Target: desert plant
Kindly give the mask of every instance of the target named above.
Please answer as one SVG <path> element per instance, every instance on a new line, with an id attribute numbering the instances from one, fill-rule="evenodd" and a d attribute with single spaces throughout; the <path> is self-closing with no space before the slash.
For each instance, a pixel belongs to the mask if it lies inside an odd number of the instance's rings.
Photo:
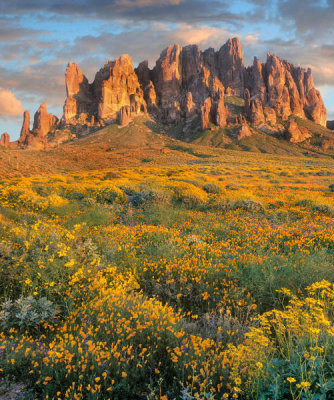
<path id="1" fill-rule="evenodd" d="M 222 192 L 222 189 L 220 185 L 214 182 L 210 182 L 212 183 L 207 183 L 203 185 L 202 189 L 208 193 L 214 194 L 218 194 Z"/>
<path id="2" fill-rule="evenodd" d="M 44 297 L 37 299 L 31 296 L 26 297 L 22 297 L 14 301 L 8 300 L 1 304 L 0 319 L 0 325 L 2 330 L 7 331 L 13 328 L 23 332 L 24 331 L 36 331 L 45 323 L 49 324 L 53 323 L 58 311 L 55 305 Z"/>

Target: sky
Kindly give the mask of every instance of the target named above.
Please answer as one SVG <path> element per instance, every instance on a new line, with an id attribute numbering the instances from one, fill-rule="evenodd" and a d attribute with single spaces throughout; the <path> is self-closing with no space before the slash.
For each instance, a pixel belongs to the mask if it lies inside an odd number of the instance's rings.
<path id="1" fill-rule="evenodd" d="M 135 65 L 147 58 L 152 68 L 162 50 L 169 45 L 176 43 L 181 45 L 198 44 L 202 50 L 213 46 L 217 51 L 229 38 L 238 36 L 242 44 L 245 66 L 251 65 L 254 55 L 265 63 L 267 51 L 272 52 L 296 65 L 312 69 L 316 87 L 321 91 L 328 113 L 328 119 L 334 119 L 334 0 L 212 0 L 0 0 L 0 133 L 9 132 L 12 141 L 19 137 L 24 110 L 29 110 L 32 118 L 39 105 L 45 101 L 49 112 L 61 117 L 63 104 L 66 96 L 64 74 L 68 61 L 76 61 L 90 82 L 105 62 L 126 53 L 132 57 Z"/>

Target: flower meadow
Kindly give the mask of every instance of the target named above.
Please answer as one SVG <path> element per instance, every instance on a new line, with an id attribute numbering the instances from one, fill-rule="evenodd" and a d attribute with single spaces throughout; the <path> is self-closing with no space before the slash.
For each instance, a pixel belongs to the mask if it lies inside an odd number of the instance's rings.
<path id="1" fill-rule="evenodd" d="M 125 168 L 58 175 L 24 177 L 0 181 L 0 374 L 2 387 L 18 381 L 23 387 L 20 399 L 122 399 L 177 400 L 260 399 L 324 400 L 334 398 L 334 214 L 333 169 L 318 161 L 303 162 L 286 158 L 273 164 L 261 156 L 251 163 L 247 157 L 233 162 L 159 167 Z"/>

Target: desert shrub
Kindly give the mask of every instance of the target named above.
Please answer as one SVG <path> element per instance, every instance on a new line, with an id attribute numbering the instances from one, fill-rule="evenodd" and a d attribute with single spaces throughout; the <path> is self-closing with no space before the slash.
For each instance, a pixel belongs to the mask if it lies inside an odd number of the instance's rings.
<path id="1" fill-rule="evenodd" d="M 50 207 L 60 207 L 68 204 L 69 203 L 68 200 L 63 197 L 59 196 L 55 194 L 51 194 L 53 195 L 48 196 L 46 200 L 47 200 L 49 208 Z"/>
<path id="2" fill-rule="evenodd" d="M 233 210 L 234 206 L 234 201 L 232 199 L 228 198 L 224 198 L 217 206 L 218 209 L 226 212 L 232 210 Z"/>
<path id="3" fill-rule="evenodd" d="M 52 190 L 53 189 L 49 186 L 40 184 L 34 186 L 33 189 L 39 196 L 46 197 L 50 195 Z"/>
<path id="4" fill-rule="evenodd" d="M 334 192 L 334 183 L 332 184 L 330 184 L 329 187 L 330 191 L 333 192 Z"/>
<path id="5" fill-rule="evenodd" d="M 210 182 L 212 183 L 207 183 L 203 185 L 202 189 L 208 193 L 213 194 L 218 194 L 222 192 L 222 189 L 220 185 L 214 182 Z"/>
<path id="6" fill-rule="evenodd" d="M 110 185 L 108 186 L 104 186 L 97 188 L 99 189 L 95 191 L 96 200 L 100 203 L 104 203 L 111 204 L 115 202 L 117 202 L 122 203 L 126 201 L 126 198 L 122 190 L 115 186 Z"/>
<path id="7" fill-rule="evenodd" d="M 135 194 L 131 197 L 131 204 L 135 207 L 142 207 L 152 205 L 159 205 L 163 206 L 171 203 L 171 194 L 165 191 L 157 189 L 147 189 L 139 192 Z"/>
<path id="8" fill-rule="evenodd" d="M 308 208 L 312 207 L 313 203 L 314 202 L 310 199 L 303 199 L 299 200 L 295 202 L 295 206 L 303 207 Z"/>
<path id="9" fill-rule="evenodd" d="M 228 344 L 228 354 L 230 366 L 231 395 L 236 391 L 234 386 L 238 386 L 237 392 L 246 394 L 246 398 L 259 399 L 269 398 L 284 399 L 326 399 L 330 397 L 334 387 L 332 377 L 332 368 L 334 361 L 334 341 L 332 331 L 334 288 L 327 280 L 314 284 L 307 288 L 305 297 L 297 297 L 288 290 L 284 289 L 280 291 L 290 301 L 281 309 L 274 309 L 256 318 L 260 325 L 251 327 L 244 343 L 236 346 Z"/>
<path id="10" fill-rule="evenodd" d="M 176 201 L 180 202 L 188 208 L 195 208 L 205 204 L 208 199 L 207 193 L 203 190 L 191 184 L 183 182 L 176 182 L 171 184 L 171 188 L 174 193 L 174 197 Z"/>
<path id="11" fill-rule="evenodd" d="M 241 186 L 236 184 L 228 184 L 227 186 L 226 184 L 226 189 L 229 190 L 240 190 L 241 188 Z"/>
<path id="12" fill-rule="evenodd" d="M 22 297 L 14 301 L 9 300 L 1 304 L 0 319 L 0 326 L 3 331 L 8 331 L 12 328 L 16 329 L 22 332 L 27 331 L 37 330 L 46 323 L 52 324 L 58 312 L 54 304 L 50 301 L 49 301 L 44 297 L 37 299 L 31 296 L 26 297 Z"/>
<path id="13" fill-rule="evenodd" d="M 97 204 L 96 199 L 91 197 L 87 197 L 82 200 L 83 204 L 89 207 L 95 206 Z"/>
<path id="14" fill-rule="evenodd" d="M 233 208 L 236 209 L 241 209 L 248 212 L 255 213 L 262 213 L 266 210 L 265 209 L 262 203 L 252 200 L 237 200 L 234 204 Z"/>
<path id="15" fill-rule="evenodd" d="M 120 185 L 119 188 L 128 196 L 133 196 L 138 192 L 133 186 L 127 185 Z"/>
<path id="16" fill-rule="evenodd" d="M 279 200 L 277 200 L 277 201 L 269 203 L 269 209 L 278 209 L 284 207 L 284 202 Z"/>
<path id="17" fill-rule="evenodd" d="M 188 183 L 195 186 L 199 188 L 202 188 L 202 183 L 199 181 L 194 179 L 190 179 L 174 178 L 169 179 L 172 181 L 179 182 L 183 182 Z"/>
<path id="18" fill-rule="evenodd" d="M 334 213 L 334 209 L 328 205 L 324 204 L 315 204 L 311 209 L 312 212 L 328 215 L 333 215 Z"/>
<path id="19" fill-rule="evenodd" d="M 120 175 L 112 171 L 110 171 L 105 173 L 102 179 L 105 180 L 110 180 L 117 179 L 119 176 Z"/>
<path id="20" fill-rule="evenodd" d="M 84 193 L 75 191 L 70 191 L 72 192 L 69 192 L 65 195 L 67 199 L 72 200 L 80 200 L 84 199 L 85 195 Z"/>

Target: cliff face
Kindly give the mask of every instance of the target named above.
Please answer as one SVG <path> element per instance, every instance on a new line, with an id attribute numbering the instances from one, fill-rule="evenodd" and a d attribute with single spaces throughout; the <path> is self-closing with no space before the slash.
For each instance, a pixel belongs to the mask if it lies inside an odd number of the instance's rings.
<path id="1" fill-rule="evenodd" d="M 247 116 L 252 122 L 257 123 L 257 121 L 268 120 L 265 115 L 270 113 L 270 118 L 279 119 L 284 121 L 288 119 L 291 114 L 305 119 L 309 119 L 323 126 L 326 126 L 326 110 L 319 91 L 315 89 L 311 69 L 306 70 L 280 59 L 275 55 L 268 53 L 266 63 L 262 65 L 255 57 L 253 65 L 246 70 L 245 86 L 249 91 L 250 95 Z M 245 99 L 248 103 L 247 93 Z"/>
<path id="2" fill-rule="evenodd" d="M 293 115 L 326 126 L 326 110 L 319 91 L 315 89 L 311 71 L 298 67 L 268 52 L 266 63 L 262 63 L 255 57 L 252 66 L 245 69 L 240 41 L 234 38 L 229 40 L 216 52 L 212 47 L 202 52 L 197 45 L 182 46 L 176 45 L 170 46 L 162 51 L 153 69 L 149 68 L 147 61 L 142 61 L 135 70 L 131 57 L 127 55 L 122 55 L 113 61 L 109 61 L 96 73 L 94 81 L 90 84 L 77 64 L 70 62 L 66 68 L 65 79 L 67 95 L 64 106 L 64 113 L 61 121 L 47 111 L 45 102 L 40 106 L 34 116 L 33 130 L 30 130 L 30 112 L 25 111 L 21 134 L 18 143 L 20 147 L 45 148 L 48 143 L 48 134 L 56 127 L 69 127 L 77 132 L 93 125 L 101 126 L 112 121 L 117 121 L 123 126 L 129 123 L 135 115 L 148 112 L 164 123 L 183 123 L 184 131 L 191 134 L 195 125 L 204 130 L 214 125 L 220 127 L 231 125 L 239 137 L 249 136 L 252 132 L 247 123 L 267 128 L 280 126 L 284 130 L 282 122 L 287 120 Z M 245 105 L 238 115 L 232 115 L 225 105 L 225 96 L 241 96 L 245 101 Z M 307 132 L 297 130 L 293 123 L 285 131 L 285 138 L 295 143 L 305 140 L 310 136 Z"/>
<path id="3" fill-rule="evenodd" d="M 71 63 L 68 64 L 65 74 L 65 80 L 67 97 L 64 106 L 64 119 L 65 123 L 70 123 L 72 119 L 75 119 L 78 115 L 83 114 L 89 115 L 94 113 L 94 98 L 93 98 L 91 86 L 88 82 L 88 79 L 84 75 L 76 63 Z"/>
<path id="4" fill-rule="evenodd" d="M 324 126 L 326 122 L 326 110 L 320 94 L 314 87 L 311 71 L 296 67 L 272 54 L 268 54 L 266 63 L 263 64 L 255 57 L 252 67 L 244 68 L 243 57 L 240 41 L 236 38 L 228 40 L 218 51 L 210 48 L 202 52 L 197 45 L 184 46 L 174 45 L 163 50 L 153 69 L 149 69 L 147 60 L 143 62 L 134 70 L 131 58 L 127 55 L 123 55 L 118 59 L 107 62 L 101 70 L 97 72 L 93 83 L 89 84 L 87 79 L 76 64 L 70 63 L 67 68 L 65 76 L 67 93 L 64 109 L 63 122 L 68 123 L 75 123 L 88 120 L 92 117 L 101 124 L 112 119 L 123 119 L 142 112 L 153 112 L 164 122 L 172 123 L 191 120 L 197 117 L 204 130 L 212 123 L 221 127 L 229 120 L 228 112 L 224 105 L 224 95 L 233 95 L 245 98 L 245 115 L 248 121 L 256 125 L 267 123 L 274 126 L 278 121 L 285 121 L 292 115 L 309 119 Z M 121 111 L 124 106 L 126 110 Z"/>

